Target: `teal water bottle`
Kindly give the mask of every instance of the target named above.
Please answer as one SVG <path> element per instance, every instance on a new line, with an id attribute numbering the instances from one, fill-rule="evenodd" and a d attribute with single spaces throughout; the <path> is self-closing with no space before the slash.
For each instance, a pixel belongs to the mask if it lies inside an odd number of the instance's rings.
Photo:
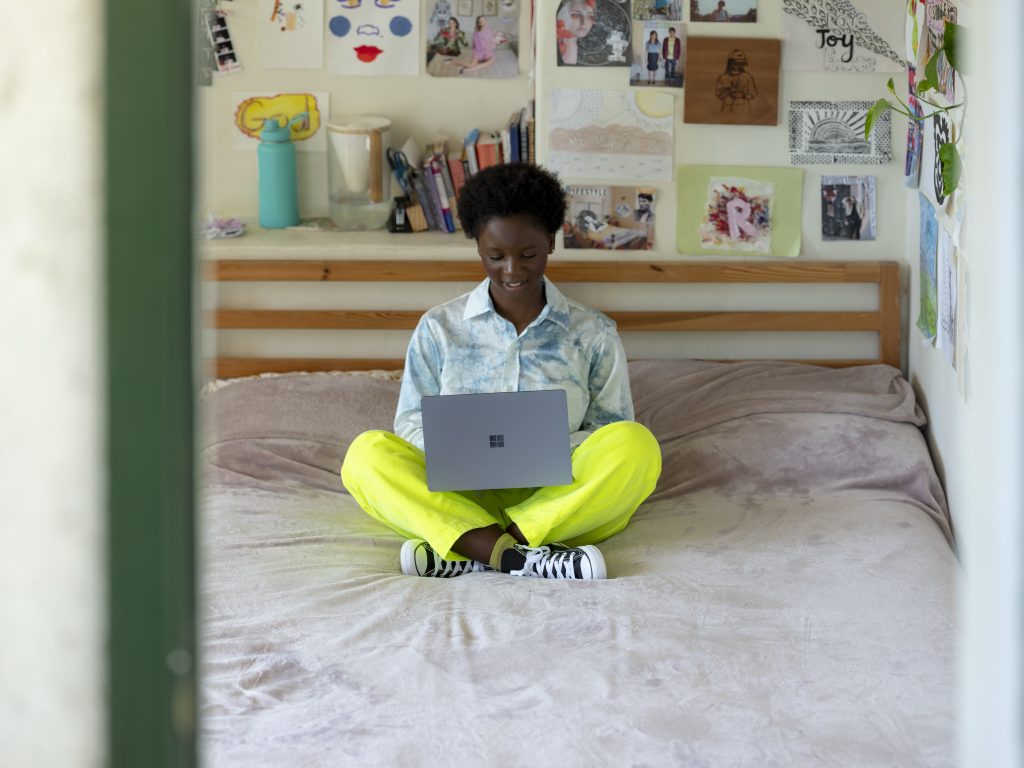
<path id="1" fill-rule="evenodd" d="M 261 140 L 257 150 L 259 185 L 259 223 L 261 227 L 274 229 L 297 225 L 299 220 L 297 193 L 296 160 L 296 151 L 291 139 L 291 125 L 307 116 L 303 113 L 282 126 L 276 116 L 266 120 L 260 133 Z"/>

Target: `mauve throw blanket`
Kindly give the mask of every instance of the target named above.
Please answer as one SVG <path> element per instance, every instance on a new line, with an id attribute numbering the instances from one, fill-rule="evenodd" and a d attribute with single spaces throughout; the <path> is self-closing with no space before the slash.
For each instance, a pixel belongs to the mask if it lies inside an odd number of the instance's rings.
<path id="1" fill-rule="evenodd" d="M 637 416 L 660 439 L 664 466 L 660 484 L 624 532 L 601 544 L 611 578 L 603 582 L 550 582 L 479 573 L 448 580 L 403 577 L 398 568 L 399 537 L 364 515 L 340 485 L 338 469 L 351 438 L 367 428 L 390 428 L 399 383 L 387 375 L 293 374 L 242 380 L 211 388 L 204 398 L 201 600 L 201 745 L 209 768 L 277 766 L 433 766 L 452 763 L 500 766 L 945 766 L 954 764 L 954 591 L 958 574 L 945 504 L 920 428 L 925 422 L 906 380 L 886 365 L 838 370 L 782 363 L 719 364 L 690 361 L 639 361 L 629 364 Z"/>

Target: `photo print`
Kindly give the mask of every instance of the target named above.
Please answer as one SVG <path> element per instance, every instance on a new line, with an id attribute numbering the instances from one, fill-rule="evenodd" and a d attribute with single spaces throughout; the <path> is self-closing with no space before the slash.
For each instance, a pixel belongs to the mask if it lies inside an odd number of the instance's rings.
<path id="1" fill-rule="evenodd" d="M 576 177 L 620 181 L 668 180 L 672 178 L 673 123 L 674 99 L 671 94 L 644 90 L 615 91 L 564 89 L 552 89 L 550 99 L 547 167 L 564 178 Z"/>
<path id="2" fill-rule="evenodd" d="M 633 60 L 630 73 L 630 86 L 661 86 L 682 88 L 684 83 L 684 69 L 686 38 L 685 26 L 679 22 L 647 20 L 649 21 L 633 21 Z"/>
<path id="3" fill-rule="evenodd" d="M 566 191 L 569 203 L 563 228 L 564 247 L 572 249 L 587 248 L 609 250 L 651 250 L 654 246 L 654 232 L 655 190 L 650 188 L 595 186 L 567 186 Z"/>
<path id="4" fill-rule="evenodd" d="M 485 2 L 481 4 L 482 14 L 472 15 L 473 3 L 456 2 L 454 11 L 450 0 L 434 0 L 426 28 L 426 72 L 435 77 L 458 77 L 466 79 L 500 79 L 513 78 L 518 75 L 518 19 L 517 2 L 503 3 L 498 16 L 499 3 L 495 0 L 489 5 Z"/>
<path id="5" fill-rule="evenodd" d="M 678 168 L 677 225 L 677 249 L 681 254 L 796 257 L 800 254 L 803 190 L 803 171 L 799 169 L 752 166 L 684 166 Z"/>
<path id="6" fill-rule="evenodd" d="M 227 73 L 241 71 L 242 67 L 235 49 L 228 26 L 227 15 L 224 11 L 213 10 L 204 13 L 204 23 L 207 35 L 212 47 L 217 73 Z"/>
<path id="7" fill-rule="evenodd" d="M 716 22 L 757 23 L 757 0 L 688 0 L 690 9 L 689 20 L 693 22 Z"/>
<path id="8" fill-rule="evenodd" d="M 684 107 L 683 122 L 688 123 L 748 125 L 778 125 L 778 99 L 781 46 L 779 40 L 763 38 L 695 37 L 687 36 L 685 58 L 686 86 L 684 90 Z"/>
<path id="9" fill-rule="evenodd" d="M 876 235 L 876 178 L 872 176 L 823 176 L 821 182 L 822 210 L 822 239 L 827 241 L 842 240 L 874 240 Z"/>
<path id="10" fill-rule="evenodd" d="M 908 3 L 898 0 L 783 0 L 782 34 L 785 40 L 783 66 L 787 70 L 845 72 L 898 72 L 904 67 L 904 58 L 897 51 L 905 46 L 905 11 Z"/>
<path id="11" fill-rule="evenodd" d="M 690 0 L 632 0 L 632 18 L 636 20 L 683 21 L 683 6 Z"/>
<path id="12" fill-rule="evenodd" d="M 557 60 L 559 66 L 605 67 L 629 67 L 632 60 L 631 42 L 632 32 L 631 8 L 628 0 L 561 0 L 556 13 Z"/>
<path id="13" fill-rule="evenodd" d="M 372 3 L 359 0 L 328 0 L 328 32 L 326 46 L 329 73 L 337 75 L 418 75 L 420 67 L 418 37 L 420 33 L 420 4 L 414 0 L 376 0 Z"/>
<path id="14" fill-rule="evenodd" d="M 864 127 L 872 101 L 793 101 L 789 107 L 789 140 L 791 164 L 798 165 L 868 164 L 888 164 L 892 159 L 890 111 L 884 112 L 877 117 L 869 139 L 864 139 Z"/>

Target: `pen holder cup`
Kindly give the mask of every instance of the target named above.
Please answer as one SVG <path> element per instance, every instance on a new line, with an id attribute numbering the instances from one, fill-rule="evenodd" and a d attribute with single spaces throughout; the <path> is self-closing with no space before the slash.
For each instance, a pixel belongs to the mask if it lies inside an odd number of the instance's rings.
<path id="1" fill-rule="evenodd" d="M 390 146 L 390 119 L 373 116 L 337 116 L 327 124 L 328 152 L 329 213 L 332 221 L 343 230 L 368 230 L 385 228 L 391 212 L 390 177 L 387 161 L 387 151 Z"/>

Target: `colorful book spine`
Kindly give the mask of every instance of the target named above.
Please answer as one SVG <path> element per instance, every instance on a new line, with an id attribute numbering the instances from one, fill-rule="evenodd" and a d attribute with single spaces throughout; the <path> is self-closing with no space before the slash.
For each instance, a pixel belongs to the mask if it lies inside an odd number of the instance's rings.
<path id="1" fill-rule="evenodd" d="M 435 156 L 428 159 L 426 168 L 432 176 L 433 190 L 433 197 L 437 210 L 439 219 L 442 224 L 441 230 L 451 233 L 455 231 L 454 221 L 445 185 L 440 163 Z"/>
<path id="2" fill-rule="evenodd" d="M 477 161 L 476 144 L 480 136 L 480 129 L 473 128 L 467 135 L 464 141 L 464 148 L 466 155 L 469 168 L 469 176 L 479 171 L 479 166 Z"/>

